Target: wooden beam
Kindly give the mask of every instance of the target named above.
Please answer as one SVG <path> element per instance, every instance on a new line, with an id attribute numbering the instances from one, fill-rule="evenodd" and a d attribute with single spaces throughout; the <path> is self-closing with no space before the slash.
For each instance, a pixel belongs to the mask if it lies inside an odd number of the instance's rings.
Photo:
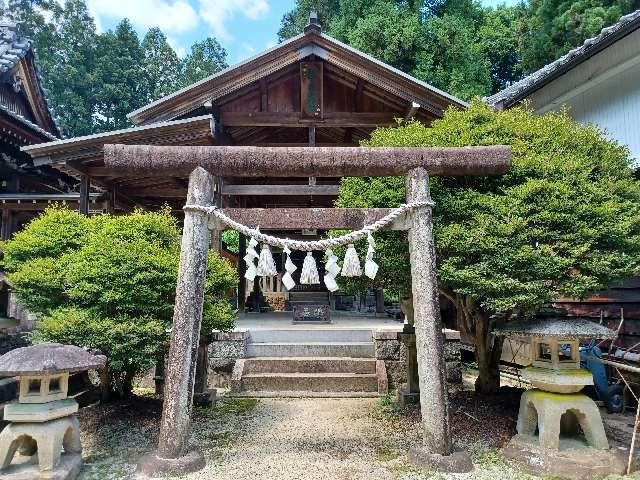
<path id="1" fill-rule="evenodd" d="M 417 112 L 420 107 L 420 104 L 412 101 L 405 115 L 405 119 L 407 119 L 414 118 Z"/>
<path id="2" fill-rule="evenodd" d="M 261 102 L 260 111 L 263 112 L 267 112 L 268 110 L 268 91 L 267 82 L 266 78 L 261 78 L 260 81 L 260 92 Z"/>
<path id="3" fill-rule="evenodd" d="M 91 183 L 89 175 L 82 175 L 81 179 L 80 188 L 79 212 L 87 216 L 89 213 L 89 199 L 90 185 Z"/>
<path id="4" fill-rule="evenodd" d="M 233 146 L 173 146 L 121 145 L 105 144 L 104 149 L 104 161 L 107 166 L 131 172 L 135 171 L 142 172 L 163 170 L 175 173 L 189 172 L 200 165 L 214 175 L 230 177 L 301 177 L 386 176 L 403 175 L 413 168 L 424 167 L 431 175 L 461 176 L 468 175 L 492 175 L 504 173 L 510 165 L 511 146 L 441 147 L 289 147 L 278 148 Z"/>
<path id="5" fill-rule="evenodd" d="M 254 227 L 259 226 L 261 230 L 280 230 L 285 231 L 307 229 L 329 230 L 334 229 L 359 229 L 378 220 L 389 213 L 392 209 L 376 208 L 369 209 L 349 208 L 226 208 L 222 211 L 232 219 L 242 224 Z M 406 216 L 402 216 L 390 225 L 388 229 L 397 230 L 407 230 Z M 211 224 L 218 225 L 215 217 Z"/>
<path id="6" fill-rule="evenodd" d="M 395 124 L 395 119 L 398 115 L 392 112 L 326 112 L 323 119 L 306 119 L 298 112 L 285 113 L 281 112 L 220 112 L 220 122 L 227 127 L 247 127 L 251 126 L 270 127 L 288 127 L 297 128 L 309 126 L 310 121 L 322 127 L 359 127 L 374 128 L 380 126 L 389 126 Z"/>
<path id="7" fill-rule="evenodd" d="M 222 194 L 228 196 L 322 196 L 338 196 L 340 185 L 244 185 L 231 185 L 227 184 L 223 186 Z"/>

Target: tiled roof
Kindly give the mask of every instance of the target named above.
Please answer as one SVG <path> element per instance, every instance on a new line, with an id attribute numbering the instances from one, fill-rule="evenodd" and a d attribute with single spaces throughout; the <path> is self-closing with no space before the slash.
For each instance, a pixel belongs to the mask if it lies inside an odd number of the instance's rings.
<path id="1" fill-rule="evenodd" d="M 21 35 L 20 25 L 8 21 L 4 19 L 0 19 L 0 73 L 4 73 L 9 71 L 29 52 L 32 47 L 32 42 Z"/>
<path id="2" fill-rule="evenodd" d="M 52 134 L 30 120 L 0 104 L 0 112 L 4 113 L 12 118 L 17 121 L 23 124 L 32 130 L 41 135 L 42 135 L 44 139 L 51 140 L 58 140 L 58 137 Z"/>
<path id="3" fill-rule="evenodd" d="M 24 37 L 20 23 L 13 22 L 0 16 L 0 76 L 9 72 L 15 68 L 19 62 L 27 56 L 32 51 L 33 45 L 32 41 Z M 26 126 L 40 134 L 44 135 L 44 139 L 57 139 L 60 133 L 49 107 L 39 74 L 37 67 L 33 65 L 35 72 L 37 87 L 40 98 L 35 101 L 42 103 L 42 107 L 51 122 L 52 133 L 43 128 L 12 109 L 7 105 L 0 105 L 1 110 Z"/>
<path id="4" fill-rule="evenodd" d="M 603 28 L 597 36 L 586 40 L 582 45 L 571 50 L 563 56 L 503 90 L 485 99 L 486 103 L 493 106 L 501 106 L 506 108 L 525 98 L 528 94 L 540 88 L 544 85 L 583 62 L 618 40 L 640 27 L 640 9 L 620 18 L 618 22 L 608 27 Z"/>

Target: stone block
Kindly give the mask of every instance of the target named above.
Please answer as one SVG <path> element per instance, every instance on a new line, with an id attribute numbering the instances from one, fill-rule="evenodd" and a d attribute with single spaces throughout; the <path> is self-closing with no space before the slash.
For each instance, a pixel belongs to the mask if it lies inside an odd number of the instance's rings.
<path id="1" fill-rule="evenodd" d="M 517 434 L 503 449 L 503 454 L 507 463 L 532 475 L 559 477 L 574 480 L 591 480 L 595 478 L 603 478 L 609 475 L 621 475 L 625 472 L 628 453 L 627 449 L 599 450 L 581 445 L 576 442 L 566 441 L 561 450 L 548 449 L 540 446 L 535 437 Z"/>
<path id="2" fill-rule="evenodd" d="M 406 362 L 389 360 L 385 360 L 385 364 L 387 372 L 387 376 L 389 381 L 389 389 L 395 389 L 399 388 L 399 386 L 407 381 Z"/>
<path id="3" fill-rule="evenodd" d="M 211 334 L 212 342 L 233 341 L 246 341 L 249 336 L 249 331 L 245 329 L 246 330 L 235 330 L 230 332 L 214 331 Z"/>
<path id="4" fill-rule="evenodd" d="M 446 379 L 447 383 L 452 384 L 462 384 L 462 365 L 460 361 L 445 361 L 446 369 Z"/>
<path id="5" fill-rule="evenodd" d="M 377 330 L 373 332 L 374 341 L 375 340 L 398 340 L 398 332 L 396 331 L 381 330 Z"/>
<path id="6" fill-rule="evenodd" d="M 460 341 L 445 341 L 443 347 L 444 353 L 444 357 L 445 361 L 453 361 L 455 360 L 460 361 L 461 357 L 460 346 Z"/>
<path id="7" fill-rule="evenodd" d="M 38 404 L 32 403 L 13 403 L 5 406 L 4 411 L 4 420 L 14 422 L 27 422 L 31 423 L 38 422 L 47 422 L 47 421 L 65 417 L 72 415 L 78 411 L 78 404 L 74 398 L 68 398 L 63 400 L 59 400 L 47 403 Z"/>
<path id="8" fill-rule="evenodd" d="M 1 473 L 2 480 L 73 480 L 77 478 L 82 468 L 83 461 L 81 455 L 76 453 L 66 453 L 61 456 L 60 461 L 55 469 L 51 471 L 41 472 L 38 467 L 31 462 L 29 457 L 25 457 L 18 459 L 16 463 L 12 465 Z"/>
<path id="9" fill-rule="evenodd" d="M 376 359 L 387 360 L 400 360 L 401 348 L 401 344 L 399 340 L 396 339 L 392 340 L 383 340 L 385 341 L 376 340 L 375 345 L 375 355 Z"/>
<path id="10" fill-rule="evenodd" d="M 246 357 L 246 340 L 214 340 L 209 345 L 208 352 L 209 358 L 215 358 L 234 359 Z"/>

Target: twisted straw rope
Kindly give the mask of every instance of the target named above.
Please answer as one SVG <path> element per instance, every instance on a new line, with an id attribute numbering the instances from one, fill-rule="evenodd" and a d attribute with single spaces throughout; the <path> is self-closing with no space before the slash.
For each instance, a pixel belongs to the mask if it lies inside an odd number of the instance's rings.
<path id="1" fill-rule="evenodd" d="M 293 250 L 304 251 L 323 251 L 330 248 L 356 242 L 371 233 L 378 231 L 392 222 L 404 213 L 417 208 L 430 207 L 435 204 L 430 201 L 402 204 L 375 222 L 360 229 L 338 237 L 312 241 L 301 241 L 276 237 L 262 233 L 257 229 L 253 229 L 232 219 L 216 206 L 185 205 L 184 210 L 204 213 L 210 216 L 214 216 L 233 229 L 262 243 L 281 248 L 288 247 Z"/>

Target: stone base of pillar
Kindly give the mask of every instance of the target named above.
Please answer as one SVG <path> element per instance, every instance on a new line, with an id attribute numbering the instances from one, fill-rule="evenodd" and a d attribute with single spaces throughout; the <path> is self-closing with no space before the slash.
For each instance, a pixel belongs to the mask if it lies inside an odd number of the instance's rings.
<path id="1" fill-rule="evenodd" d="M 198 450 L 192 450 L 182 456 L 175 458 L 163 458 L 154 453 L 142 457 L 137 466 L 135 479 L 142 480 L 173 475 L 183 475 L 200 470 L 205 467 L 206 462 L 202 453 Z"/>
<path id="2" fill-rule="evenodd" d="M 13 464 L 0 473 L 1 480 L 73 480 L 77 478 L 82 468 L 83 463 L 81 454 L 75 453 L 63 453 L 59 462 L 54 469 L 42 472 L 37 464 L 33 464 L 31 457 L 23 456 L 17 456 Z"/>
<path id="3" fill-rule="evenodd" d="M 470 456 L 467 452 L 461 451 L 456 451 L 449 455 L 442 455 L 429 452 L 423 447 L 412 447 L 408 453 L 408 459 L 410 464 L 430 471 L 446 473 L 466 473 L 474 471 L 474 466 Z"/>
<path id="4" fill-rule="evenodd" d="M 502 450 L 507 463 L 516 468 L 531 474 L 566 478 L 574 480 L 589 480 L 614 475 L 621 475 L 625 473 L 628 454 L 628 448 L 613 448 L 609 450 L 596 449 L 585 445 L 582 441 L 570 438 L 562 439 L 561 446 L 559 450 L 545 448 L 540 446 L 536 437 L 529 435 L 518 435 L 514 436 Z"/>
<path id="5" fill-rule="evenodd" d="M 398 388 L 397 395 L 397 400 L 400 406 L 405 407 L 409 405 L 418 404 L 420 400 L 420 392 L 410 392 L 408 388 L 407 384 L 403 384 Z"/>
<path id="6" fill-rule="evenodd" d="M 217 393 L 215 389 L 207 390 L 208 391 L 198 393 L 194 393 L 194 405 L 201 407 L 211 407 L 215 405 Z"/>

